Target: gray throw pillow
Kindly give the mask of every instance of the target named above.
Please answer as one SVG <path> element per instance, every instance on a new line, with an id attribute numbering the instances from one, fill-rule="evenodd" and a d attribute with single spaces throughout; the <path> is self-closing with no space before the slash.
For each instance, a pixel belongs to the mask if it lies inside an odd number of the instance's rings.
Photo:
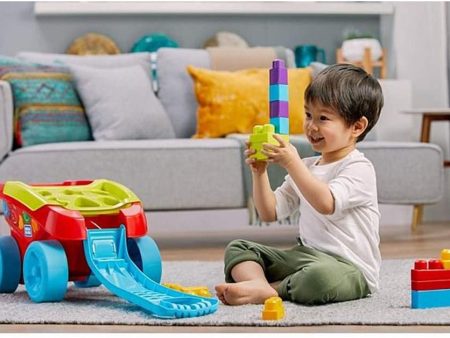
<path id="1" fill-rule="evenodd" d="M 312 70 L 312 77 L 313 79 L 316 78 L 319 73 L 323 70 L 329 66 L 329 65 L 318 62 L 312 62 L 309 66 Z"/>
<path id="2" fill-rule="evenodd" d="M 151 73 L 151 53 L 146 52 L 111 55 L 91 55 L 85 56 L 61 54 L 30 52 L 21 52 L 16 56 L 20 59 L 25 61 L 48 65 L 73 65 L 86 66 L 100 68 L 109 68 L 124 67 L 139 64 L 141 65 Z"/>
<path id="3" fill-rule="evenodd" d="M 175 134 L 169 118 L 160 102 L 152 91 L 151 80 L 149 75 L 142 66 L 137 65 L 129 67 L 111 68 L 107 69 L 78 66 L 70 66 L 78 90 L 85 108 L 93 132 L 94 140 L 154 139 L 174 138 Z"/>
<path id="4" fill-rule="evenodd" d="M 190 65 L 200 68 L 210 68 L 209 55 L 206 50 L 200 49 L 166 48 L 160 48 L 157 53 L 157 70 L 159 86 L 158 96 L 160 99 L 171 120 L 178 138 L 189 138 L 196 133 L 197 118 L 196 114 L 198 105 L 194 90 L 194 84 L 186 69 Z"/>

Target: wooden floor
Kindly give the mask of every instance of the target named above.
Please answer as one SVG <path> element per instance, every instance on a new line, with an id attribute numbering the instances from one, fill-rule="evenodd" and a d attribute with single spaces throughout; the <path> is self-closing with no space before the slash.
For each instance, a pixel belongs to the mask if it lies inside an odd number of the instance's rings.
<path id="1" fill-rule="evenodd" d="M 304 326 L 279 328 L 257 327 L 201 327 L 175 326 L 157 327 L 153 326 L 67 325 L 0 325 L 0 332 L 16 333 L 21 332 L 109 332 L 124 333 L 128 332 L 183 333 L 187 332 L 198 333 L 221 333 L 248 332 L 246 333 L 278 332 L 282 333 L 289 332 L 352 332 L 356 333 L 371 332 L 450 332 L 450 327 L 444 326 Z M 450 223 L 422 224 L 414 235 L 408 227 L 395 226 L 391 227 L 386 226 L 382 227 L 380 232 L 381 240 L 380 248 L 384 259 L 395 258 L 426 258 L 437 257 L 443 248 L 450 248 Z M 202 233 L 179 233 L 175 236 L 169 232 L 156 234 L 154 236 L 160 248 L 163 261 L 170 260 L 221 260 L 223 256 L 223 251 L 228 241 L 236 237 L 235 233 L 215 231 L 208 232 Z M 251 238 L 281 247 L 290 247 L 294 242 L 296 228 L 286 226 L 261 229 L 250 228 L 247 232 L 239 232 L 239 237 Z"/>

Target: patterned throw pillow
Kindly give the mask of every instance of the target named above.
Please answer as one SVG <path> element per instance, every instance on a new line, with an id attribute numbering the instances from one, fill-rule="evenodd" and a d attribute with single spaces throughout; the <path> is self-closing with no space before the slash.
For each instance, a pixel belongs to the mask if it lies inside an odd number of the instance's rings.
<path id="1" fill-rule="evenodd" d="M 6 57 L 0 57 L 0 80 L 7 81 L 11 86 L 14 103 L 14 135 L 16 147 L 47 143 L 92 140 L 90 128 L 83 107 L 74 87 L 70 73 L 67 68 L 33 64 Z"/>
<path id="2" fill-rule="evenodd" d="M 269 69 L 250 69 L 231 72 L 227 71 L 216 71 L 189 66 L 188 71 L 194 81 L 194 87 L 198 103 L 197 118 L 197 129 L 194 138 L 207 138 L 222 137 L 232 133 L 251 133 L 254 125 L 269 123 Z M 290 134 L 303 134 L 304 102 L 304 93 L 311 80 L 311 72 L 309 68 L 303 69 L 288 69 L 289 83 L 289 108 Z"/>

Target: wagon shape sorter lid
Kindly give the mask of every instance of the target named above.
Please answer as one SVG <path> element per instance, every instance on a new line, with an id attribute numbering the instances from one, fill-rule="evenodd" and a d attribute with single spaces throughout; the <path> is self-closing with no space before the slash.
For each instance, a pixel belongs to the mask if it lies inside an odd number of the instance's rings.
<path id="1" fill-rule="evenodd" d="M 3 194 L 8 196 L 18 201 L 33 211 L 47 205 L 59 206 L 69 210 L 79 211 L 83 215 L 92 215 L 116 213 L 123 207 L 135 202 L 140 202 L 139 198 L 128 188 L 116 182 L 104 179 L 97 179 L 88 184 L 70 185 L 28 185 L 19 181 L 9 181 L 4 184 Z"/>

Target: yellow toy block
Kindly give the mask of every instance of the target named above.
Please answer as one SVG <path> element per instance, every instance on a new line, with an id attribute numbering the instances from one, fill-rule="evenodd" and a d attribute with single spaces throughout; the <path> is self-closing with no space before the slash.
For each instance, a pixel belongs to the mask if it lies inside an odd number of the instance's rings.
<path id="1" fill-rule="evenodd" d="M 265 320 L 279 320 L 283 318 L 285 314 L 283 305 L 282 300 L 280 297 L 271 297 L 266 300 L 265 299 L 264 308 L 262 312 L 262 319 Z"/>
<path id="2" fill-rule="evenodd" d="M 440 255 L 441 261 L 444 267 L 444 269 L 450 269 L 450 249 L 443 249 Z"/>
<path id="3" fill-rule="evenodd" d="M 173 283 L 162 283 L 163 286 L 182 292 L 189 294 L 196 295 L 198 296 L 211 298 L 212 296 L 207 287 L 205 286 L 194 286 L 186 287 L 179 284 Z"/>
<path id="4" fill-rule="evenodd" d="M 262 147 L 264 143 L 267 143 L 275 145 L 279 145 L 278 141 L 273 137 L 274 132 L 275 134 L 275 129 L 274 125 L 270 124 L 266 124 L 262 125 L 258 125 L 254 126 L 253 131 L 249 138 L 250 148 L 256 150 L 256 153 L 250 157 L 259 160 L 267 160 L 267 156 L 261 153 Z M 277 135 L 281 136 L 286 142 L 289 142 L 289 135 L 279 134 Z"/>

